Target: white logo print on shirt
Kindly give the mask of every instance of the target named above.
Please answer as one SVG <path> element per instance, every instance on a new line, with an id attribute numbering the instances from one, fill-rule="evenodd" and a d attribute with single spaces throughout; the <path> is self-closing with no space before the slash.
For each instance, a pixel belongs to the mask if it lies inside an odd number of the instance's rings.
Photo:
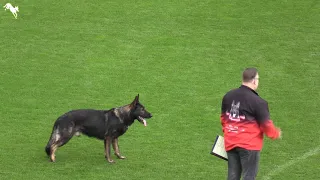
<path id="1" fill-rule="evenodd" d="M 234 121 L 238 121 L 237 122 L 241 120 L 241 119 L 245 119 L 245 116 L 240 115 L 239 110 L 240 106 L 240 102 L 237 102 L 236 105 L 234 101 L 233 100 L 230 111 L 225 113 L 227 114 L 225 115 L 228 115 L 230 120 Z"/>

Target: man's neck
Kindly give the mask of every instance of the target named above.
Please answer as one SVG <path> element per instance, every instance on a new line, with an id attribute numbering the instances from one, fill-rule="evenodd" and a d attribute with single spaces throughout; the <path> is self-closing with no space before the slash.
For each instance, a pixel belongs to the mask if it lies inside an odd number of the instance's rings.
<path id="1" fill-rule="evenodd" d="M 255 91 L 254 86 L 253 84 L 249 83 L 242 82 L 242 85 L 245 86 L 246 86 L 251 89 Z"/>

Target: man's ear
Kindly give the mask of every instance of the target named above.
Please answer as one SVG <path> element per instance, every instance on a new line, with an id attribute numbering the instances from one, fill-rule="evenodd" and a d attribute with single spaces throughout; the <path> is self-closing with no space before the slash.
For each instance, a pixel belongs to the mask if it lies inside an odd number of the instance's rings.
<path id="1" fill-rule="evenodd" d="M 254 79 L 253 82 L 253 84 L 257 85 L 257 79 Z"/>
<path id="2" fill-rule="evenodd" d="M 139 94 L 138 94 L 130 105 L 132 107 L 136 106 L 139 101 Z"/>

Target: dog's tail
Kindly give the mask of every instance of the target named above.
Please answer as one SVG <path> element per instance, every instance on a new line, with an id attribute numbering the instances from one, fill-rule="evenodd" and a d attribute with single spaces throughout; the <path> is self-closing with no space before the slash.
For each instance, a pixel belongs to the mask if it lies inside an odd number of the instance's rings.
<path id="1" fill-rule="evenodd" d="M 51 152 L 51 148 L 54 142 L 54 138 L 55 126 L 52 131 L 51 135 L 47 144 L 45 148 L 45 151 L 48 156 L 50 156 Z"/>
<path id="2" fill-rule="evenodd" d="M 72 137 L 75 133 L 74 123 L 70 121 L 64 122 L 63 120 L 64 116 L 62 117 L 60 117 L 55 123 L 53 129 L 47 144 L 45 148 L 45 151 L 49 156 L 52 155 L 57 148 L 62 146 L 68 142 Z"/>
<path id="3" fill-rule="evenodd" d="M 57 144 L 57 143 L 60 139 L 61 138 L 61 134 L 60 130 L 61 131 L 59 126 L 56 121 L 53 127 L 52 132 L 49 139 L 47 144 L 45 148 L 45 153 L 46 151 L 47 155 L 51 155 L 52 147 Z"/>
<path id="4" fill-rule="evenodd" d="M 51 145 L 48 143 L 46 147 L 45 146 L 45 151 L 48 156 L 50 156 L 51 152 L 51 147 L 50 149 Z"/>

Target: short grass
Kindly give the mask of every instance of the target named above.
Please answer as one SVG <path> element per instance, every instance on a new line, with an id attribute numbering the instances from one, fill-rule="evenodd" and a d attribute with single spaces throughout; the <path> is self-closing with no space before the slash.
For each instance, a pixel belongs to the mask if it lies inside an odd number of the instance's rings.
<path id="1" fill-rule="evenodd" d="M 241 72 L 245 67 L 254 66 L 260 70 L 260 95 L 269 102 L 271 116 L 277 126 L 283 129 L 283 139 L 279 141 L 266 140 L 261 156 L 260 168 L 258 179 L 296 180 L 305 179 L 320 179 L 319 170 L 319 160 L 320 132 L 318 128 L 320 90 L 320 2 L 315 0 L 263 0 L 257 1 L 251 0 L 197 1 L 193 0 L 167 1 L 141 1 L 93 0 L 89 1 L 35 0 L 15 1 L 10 2 L 20 7 L 19 19 L 15 20 L 9 11 L 0 10 L 0 95 L 1 102 L 0 149 L 0 179 L 189 179 L 226 179 L 226 162 L 209 154 L 215 136 L 222 133 L 219 118 L 221 99 L 225 92 L 240 85 Z M 139 92 L 141 101 L 154 116 L 146 128 L 137 123 L 133 124 L 125 135 L 121 137 L 119 142 L 123 155 L 127 156 L 127 160 L 116 160 L 116 164 L 110 165 L 104 159 L 103 142 L 83 136 L 74 138 L 57 152 L 57 163 L 49 163 L 44 150 L 56 117 L 71 109 L 84 108 L 106 109 L 130 103 Z M 304 157 L 312 148 L 314 153 Z M 0 6 L 4 5 L 6 1 L 0 0 Z"/>

